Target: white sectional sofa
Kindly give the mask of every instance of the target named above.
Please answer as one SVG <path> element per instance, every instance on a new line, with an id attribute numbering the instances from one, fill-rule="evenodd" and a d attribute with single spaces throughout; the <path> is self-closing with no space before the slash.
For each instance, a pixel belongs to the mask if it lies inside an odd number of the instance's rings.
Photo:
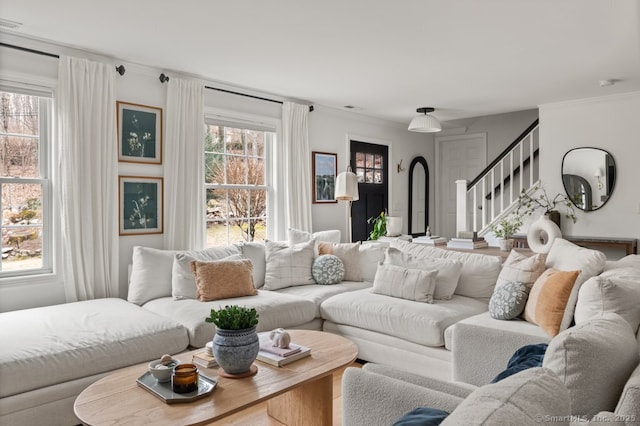
<path id="1" fill-rule="evenodd" d="M 255 307 L 260 315 L 259 332 L 279 327 L 318 329 L 343 335 L 358 344 L 359 358 L 448 381 L 453 379 L 474 383 L 504 365 L 504 360 L 522 343 L 545 341 L 545 335 L 537 326 L 521 321 L 497 321 L 487 317 L 488 302 L 501 270 L 500 258 L 470 253 L 460 253 L 398 242 L 391 247 L 416 257 L 425 256 L 459 264 L 458 276 L 453 277 L 443 272 L 441 278 L 455 279 L 455 290 L 449 299 L 425 303 L 379 294 L 372 288 L 378 266 L 384 259 L 388 244 L 368 243 L 357 246 L 355 258 L 345 259 L 345 264 L 358 265 L 361 281 L 345 281 L 332 285 L 308 284 L 308 277 L 296 284 L 296 274 L 307 274 L 308 265 L 293 265 L 274 280 L 273 263 L 267 263 L 265 244 L 249 243 L 195 252 L 181 252 L 135 247 L 131 267 L 128 300 L 106 299 L 52 306 L 0 314 L 0 424 L 37 424 L 40 419 L 51 419 L 54 424 L 74 424 L 73 401 L 82 389 L 112 370 L 156 358 L 165 353 L 175 353 L 203 345 L 213 337 L 215 326 L 204 321 L 211 309 L 231 304 Z M 201 302 L 193 298 L 188 280 L 193 278 L 184 269 L 192 260 L 211 261 L 230 256 L 251 260 L 256 295 Z M 577 254 L 575 246 L 562 247 L 568 258 L 580 258 L 594 251 Z M 584 276 L 597 274 L 602 267 L 598 264 Z M 488 344 L 496 336 L 501 339 Z"/>

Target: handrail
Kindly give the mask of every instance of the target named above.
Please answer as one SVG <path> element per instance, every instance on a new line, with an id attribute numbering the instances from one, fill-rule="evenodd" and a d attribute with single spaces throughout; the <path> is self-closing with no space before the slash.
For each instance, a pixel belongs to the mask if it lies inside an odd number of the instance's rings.
<path id="1" fill-rule="evenodd" d="M 469 183 L 467 185 L 467 190 L 471 189 L 478 182 L 492 169 L 521 142 L 528 134 L 532 132 L 539 123 L 539 119 L 536 119 L 532 124 L 505 149 L 484 169 Z"/>

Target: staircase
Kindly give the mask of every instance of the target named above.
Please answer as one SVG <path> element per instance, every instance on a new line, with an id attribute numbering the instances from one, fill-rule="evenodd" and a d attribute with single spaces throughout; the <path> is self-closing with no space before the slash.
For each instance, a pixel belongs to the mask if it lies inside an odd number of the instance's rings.
<path id="1" fill-rule="evenodd" d="M 472 181 L 462 180 L 457 180 L 456 228 L 457 232 L 468 230 L 477 231 L 479 236 L 485 235 L 490 229 L 491 225 L 510 213 L 516 208 L 519 195 L 523 190 L 527 191 L 534 187 L 539 179 L 539 164 L 538 159 L 539 143 L 538 139 L 540 123 L 536 120 Z"/>

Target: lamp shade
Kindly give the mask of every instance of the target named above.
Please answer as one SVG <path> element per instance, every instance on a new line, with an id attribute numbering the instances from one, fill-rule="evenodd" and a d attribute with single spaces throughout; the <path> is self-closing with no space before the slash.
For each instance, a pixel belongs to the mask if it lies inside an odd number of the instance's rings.
<path id="1" fill-rule="evenodd" d="M 339 201 L 355 201 L 359 200 L 358 184 L 358 180 L 356 174 L 350 171 L 346 171 L 341 173 L 337 176 L 335 188 L 335 199 Z"/>
<path id="2" fill-rule="evenodd" d="M 424 115 L 419 115 L 413 118 L 409 125 L 408 130 L 416 132 L 423 132 L 427 133 L 432 132 L 438 132 L 442 130 L 440 122 L 434 117 L 428 114 L 422 114 Z"/>

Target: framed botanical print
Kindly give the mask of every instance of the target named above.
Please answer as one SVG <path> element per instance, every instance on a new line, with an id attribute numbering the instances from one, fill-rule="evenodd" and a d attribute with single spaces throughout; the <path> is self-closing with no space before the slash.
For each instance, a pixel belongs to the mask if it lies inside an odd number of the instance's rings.
<path id="1" fill-rule="evenodd" d="M 119 176 L 119 235 L 128 235 L 159 234 L 163 233 L 163 178 L 157 177 Z"/>
<path id="2" fill-rule="evenodd" d="M 337 154 L 320 152 L 313 151 L 312 154 L 313 191 L 313 203 L 338 203 L 335 199 L 335 185 L 337 173 Z"/>
<path id="3" fill-rule="evenodd" d="M 151 164 L 162 164 L 162 109 L 155 107 L 117 101 L 118 150 L 118 160 L 122 162 L 144 163 Z"/>

